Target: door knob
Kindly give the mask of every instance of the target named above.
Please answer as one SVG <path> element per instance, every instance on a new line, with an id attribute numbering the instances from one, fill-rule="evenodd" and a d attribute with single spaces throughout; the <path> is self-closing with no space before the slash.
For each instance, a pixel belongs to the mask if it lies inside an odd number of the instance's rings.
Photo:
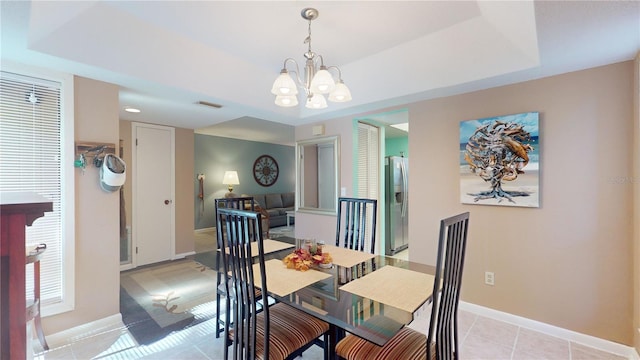
<path id="1" fill-rule="evenodd" d="M 170 204 L 171 202 L 171 200 L 165 200 L 164 203 L 166 205 Z"/>

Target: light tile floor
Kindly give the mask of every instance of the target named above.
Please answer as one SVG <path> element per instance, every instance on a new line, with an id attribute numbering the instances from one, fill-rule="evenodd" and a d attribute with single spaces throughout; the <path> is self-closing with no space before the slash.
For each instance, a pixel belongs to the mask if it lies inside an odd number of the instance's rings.
<path id="1" fill-rule="evenodd" d="M 68 344 L 55 347 L 51 351 L 37 353 L 35 359 L 204 359 L 219 360 L 223 358 L 222 340 L 214 337 L 214 319 L 178 332 L 173 333 L 158 342 L 139 347 L 123 325 L 88 331 L 85 335 L 76 337 Z M 461 359 L 498 360 L 502 359 L 517 360 L 525 359 L 536 360 L 546 359 L 557 360 L 567 360 L 600 359 L 604 360 L 627 359 L 623 356 L 609 353 L 510 324 L 473 314 L 462 310 L 459 315 L 459 321 L 461 348 Z M 428 311 L 423 311 L 410 326 L 421 331 L 428 328 Z M 312 347 L 300 358 L 306 360 L 321 360 L 323 355 L 320 347 Z"/>
<path id="2" fill-rule="evenodd" d="M 69 360 L 100 359 L 203 359 L 219 360 L 223 358 L 223 346 L 222 339 L 216 339 L 214 334 L 215 320 L 211 320 L 172 334 L 153 344 L 139 346 L 123 324 L 102 328 L 87 328 L 82 335 L 69 339 L 68 343 L 52 346 L 51 350 L 43 352 L 36 339 L 34 344 L 35 359 L 62 359 Z M 479 360 L 540 360 L 544 359 L 557 360 L 609 360 L 626 359 L 626 357 L 606 352 L 507 323 L 488 318 L 464 311 L 460 311 L 459 316 L 460 359 Z M 196 233 L 196 251 L 208 251 L 215 248 L 214 232 Z M 429 312 L 424 310 L 416 314 L 416 318 L 409 326 L 419 331 L 427 332 Z M 307 360 L 321 360 L 323 355 L 320 347 L 313 347 L 304 353 L 302 359 Z M 397 253 L 398 257 L 404 258 L 408 252 Z"/>

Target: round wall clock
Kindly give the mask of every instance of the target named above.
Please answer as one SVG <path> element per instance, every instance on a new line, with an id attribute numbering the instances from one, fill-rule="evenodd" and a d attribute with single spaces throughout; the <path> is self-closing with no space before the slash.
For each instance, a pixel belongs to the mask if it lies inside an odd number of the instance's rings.
<path id="1" fill-rule="evenodd" d="M 253 167 L 253 172 L 254 178 L 259 185 L 266 186 L 264 187 L 273 185 L 276 181 L 278 177 L 279 173 L 279 168 L 277 163 L 275 159 L 268 155 L 262 155 L 255 160 Z"/>

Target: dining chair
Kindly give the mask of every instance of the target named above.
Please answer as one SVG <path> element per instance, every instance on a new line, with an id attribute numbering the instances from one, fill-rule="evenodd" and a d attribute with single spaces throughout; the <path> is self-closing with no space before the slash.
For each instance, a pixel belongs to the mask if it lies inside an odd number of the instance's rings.
<path id="1" fill-rule="evenodd" d="M 233 320 L 224 324 L 225 339 L 230 342 L 230 346 L 225 346 L 224 358 L 228 360 L 232 348 L 232 359 L 272 359 L 276 360 L 293 359 L 315 343 L 318 338 L 323 336 L 325 358 L 327 354 L 329 325 L 313 316 L 283 303 L 277 303 L 270 306 L 265 305 L 259 312 L 254 289 L 259 284 L 264 295 L 268 292 L 261 224 L 261 214 L 249 211 L 221 208 L 216 212 L 217 233 L 224 232 L 221 254 L 224 272 L 230 275 L 230 280 L 224 283 L 232 306 Z M 255 239 L 257 243 L 258 254 L 254 254 L 250 244 Z M 260 269 L 259 273 L 254 271 L 254 263 Z"/>
<path id="2" fill-rule="evenodd" d="M 375 250 L 376 223 L 377 213 L 377 200 L 373 199 L 340 197 L 338 200 L 338 207 L 336 233 L 336 246 L 348 248 L 353 250 L 364 251 L 374 254 Z"/>
<path id="3" fill-rule="evenodd" d="M 465 212 L 461 214 L 441 220 L 436 267 L 432 295 L 432 306 L 428 334 L 424 334 L 408 327 L 404 327 L 382 347 L 362 339 L 354 335 L 348 335 L 337 344 L 336 352 L 341 358 L 349 360 L 414 359 L 429 359 L 442 360 L 459 359 L 458 330 L 457 317 L 468 229 L 469 213 Z"/>
<path id="4" fill-rule="evenodd" d="M 216 253 L 217 279 L 216 288 L 216 338 L 219 338 L 221 333 L 225 330 L 223 326 L 224 322 L 229 321 L 230 314 L 229 313 L 229 305 L 227 299 L 226 306 L 225 316 L 226 318 L 223 322 L 220 317 L 221 311 L 221 305 L 220 305 L 222 297 L 227 295 L 222 286 L 222 273 L 219 271 L 221 262 L 220 253 L 219 249 L 222 249 L 222 241 L 217 231 L 217 247 L 218 251 Z M 229 208 L 255 211 L 255 203 L 253 197 L 236 197 L 232 198 L 221 198 L 215 199 L 215 205 L 216 217 L 219 208 Z"/>

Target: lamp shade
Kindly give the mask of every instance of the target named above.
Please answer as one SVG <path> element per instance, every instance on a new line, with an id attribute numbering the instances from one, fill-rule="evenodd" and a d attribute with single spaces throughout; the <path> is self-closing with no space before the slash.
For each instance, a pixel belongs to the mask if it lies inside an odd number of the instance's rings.
<path id="1" fill-rule="evenodd" d="M 275 95 L 286 96 L 295 96 L 298 92 L 296 84 L 286 69 L 283 69 L 280 74 L 275 80 L 271 90 L 271 93 Z"/>
<path id="2" fill-rule="evenodd" d="M 222 184 L 227 185 L 239 185 L 239 180 L 238 176 L 237 171 L 225 171 Z"/>
<path id="3" fill-rule="evenodd" d="M 296 96 L 295 95 L 287 96 L 281 95 L 277 95 L 275 100 L 275 104 L 282 107 L 292 107 L 298 105 L 298 100 Z"/>
<path id="4" fill-rule="evenodd" d="M 313 94 L 312 98 L 307 98 L 306 104 L 305 107 L 311 109 L 322 109 L 327 107 L 327 103 L 326 100 L 323 95 L 317 94 Z"/>
<path id="5" fill-rule="evenodd" d="M 334 90 L 335 86 L 335 82 L 333 78 L 327 69 L 322 66 L 319 71 L 314 75 L 310 85 L 310 90 L 315 94 L 325 94 L 329 93 Z"/>
<path id="6" fill-rule="evenodd" d="M 352 100 L 351 94 L 349 89 L 348 88 L 341 79 L 336 84 L 336 86 L 334 90 L 330 93 L 329 98 L 328 96 L 329 101 L 336 102 L 347 102 L 351 100 Z"/>

